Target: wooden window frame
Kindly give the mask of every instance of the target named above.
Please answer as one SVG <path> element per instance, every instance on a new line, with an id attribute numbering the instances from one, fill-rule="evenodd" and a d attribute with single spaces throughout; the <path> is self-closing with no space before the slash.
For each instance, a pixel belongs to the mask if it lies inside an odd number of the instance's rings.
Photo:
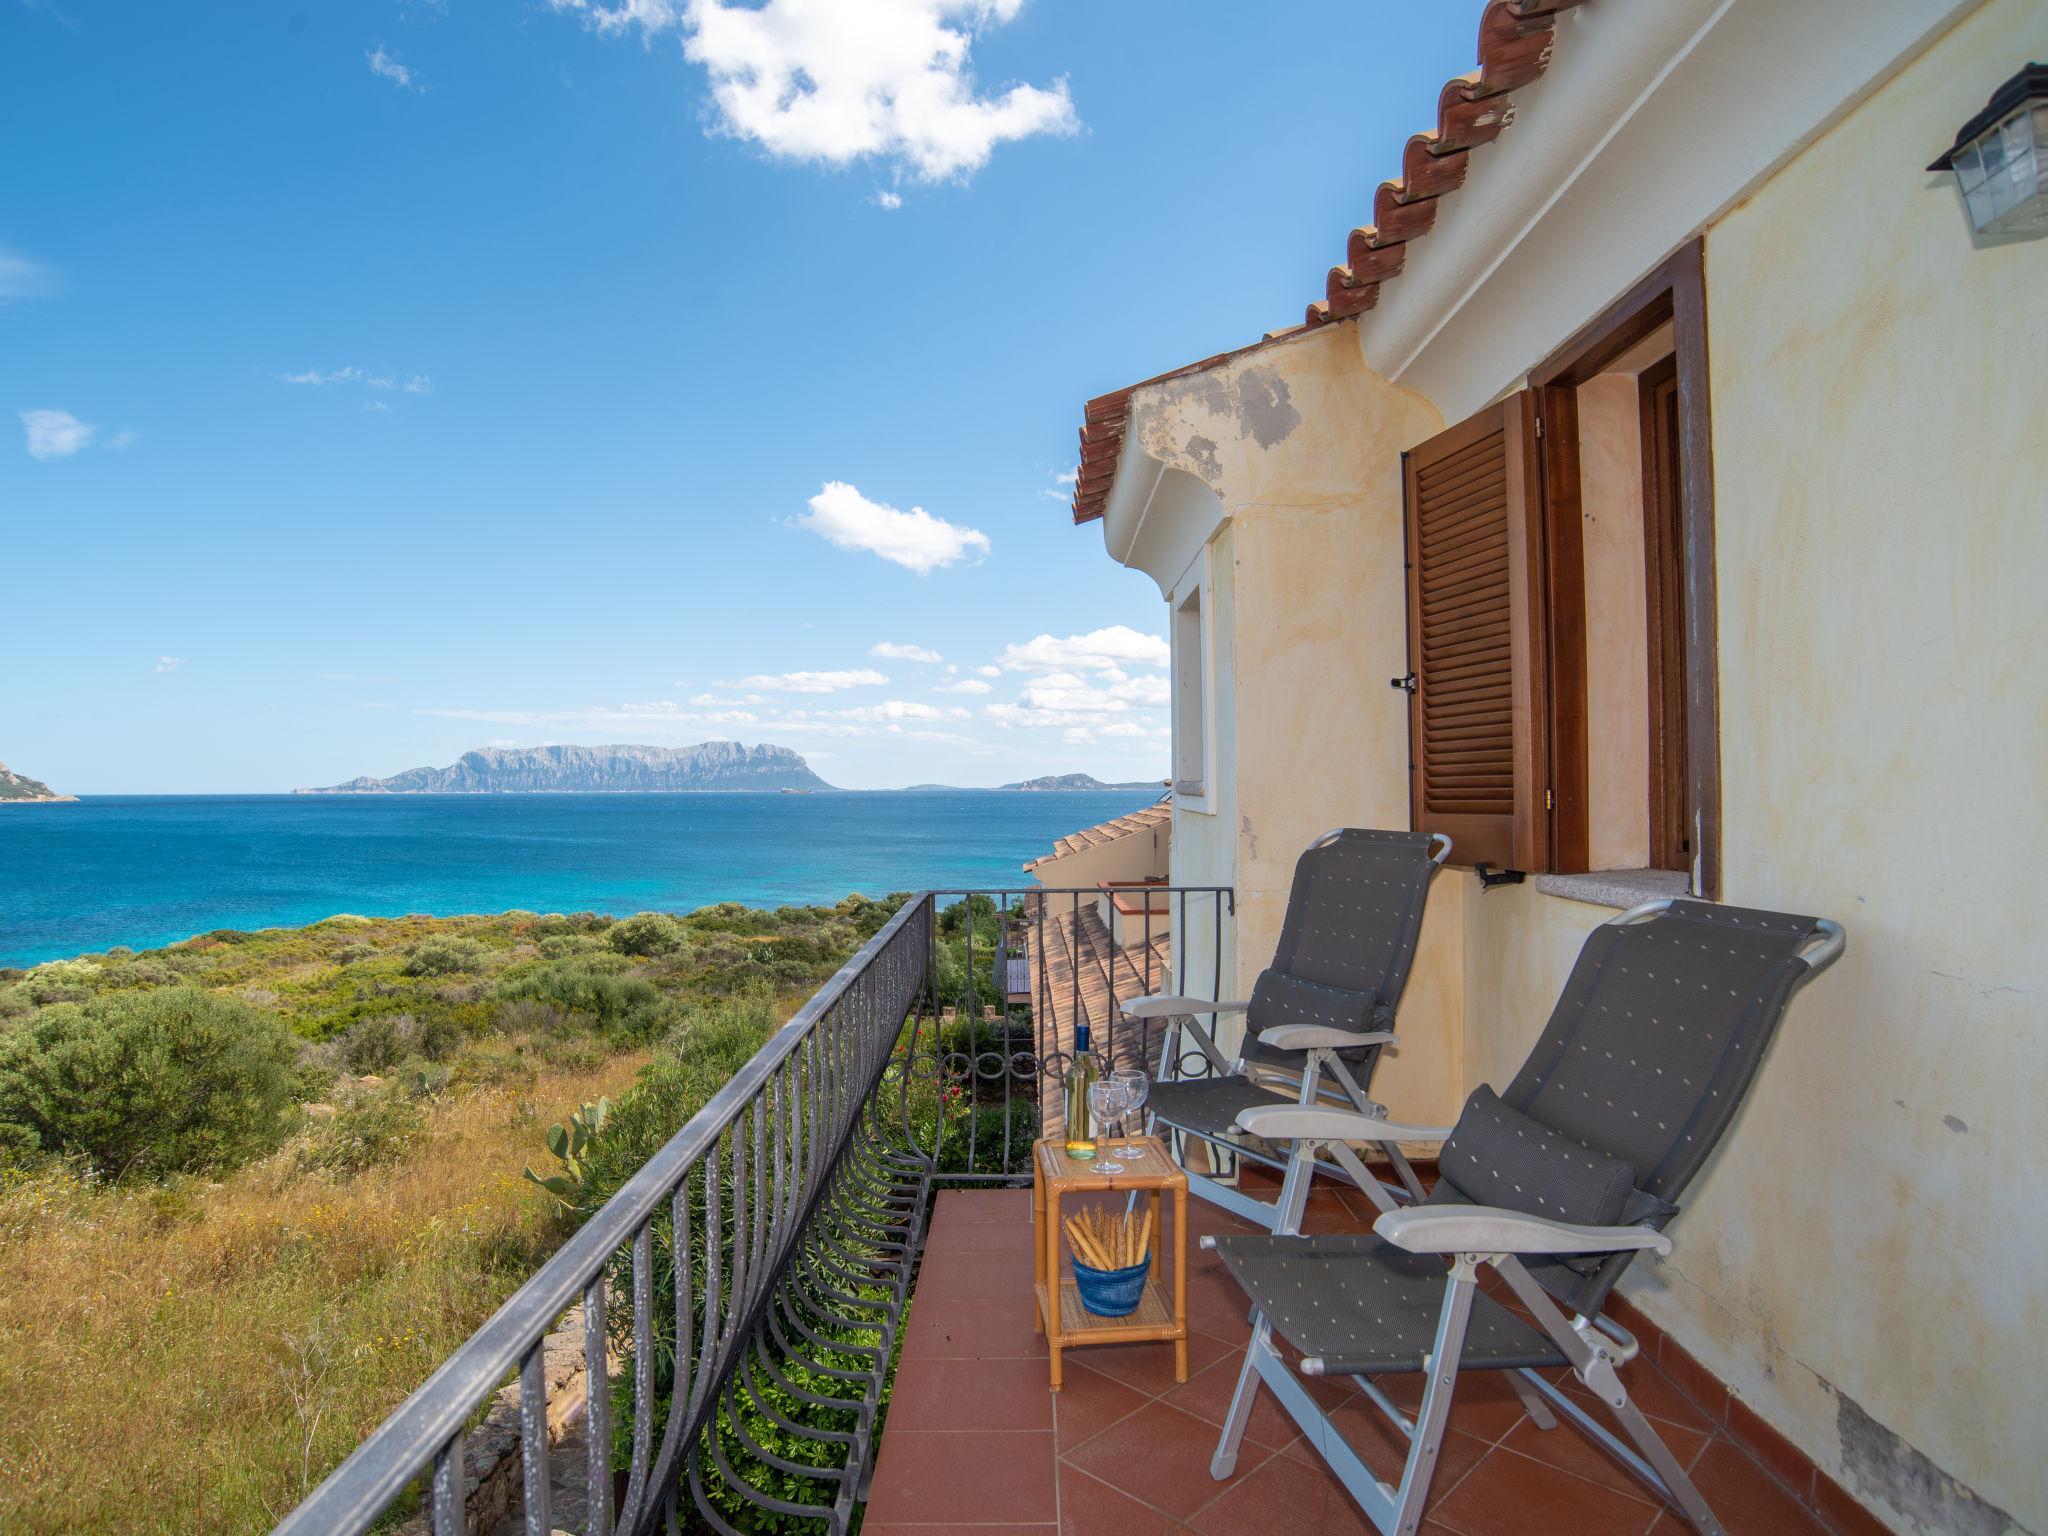
<path id="1" fill-rule="evenodd" d="M 1721 819 L 1713 488 L 1703 241 L 1695 238 L 1534 368 L 1528 382 L 1537 399 L 1543 485 L 1547 668 L 1549 675 L 1549 868 L 1563 873 L 1589 869 L 1590 821 L 1585 585 L 1576 390 L 1668 321 L 1673 325 L 1679 433 L 1687 796 L 1694 813 L 1692 883 L 1695 894 L 1717 899 L 1721 888 Z"/>

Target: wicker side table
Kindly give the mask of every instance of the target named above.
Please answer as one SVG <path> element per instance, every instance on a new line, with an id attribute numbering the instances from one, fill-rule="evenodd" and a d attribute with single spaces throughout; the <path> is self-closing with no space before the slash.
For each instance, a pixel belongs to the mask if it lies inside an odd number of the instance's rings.
<path id="1" fill-rule="evenodd" d="M 1048 1337 L 1051 1391 L 1062 1387 L 1062 1349 L 1098 1344 L 1155 1341 L 1174 1343 L 1177 1382 L 1187 1379 L 1186 1239 L 1188 1186 L 1186 1176 L 1156 1137 L 1145 1136 L 1114 1144 L 1145 1147 L 1141 1157 L 1115 1157 L 1104 1152 L 1086 1162 L 1066 1157 L 1062 1140 L 1050 1138 L 1035 1143 L 1033 1157 L 1034 1286 L 1038 1312 L 1036 1328 Z M 1107 1319 L 1082 1308 L 1075 1280 L 1063 1274 L 1061 1203 L 1067 1197 L 1093 1194 L 1126 1195 L 1149 1191 L 1152 1203 L 1151 1272 L 1137 1308 L 1129 1316 Z M 1169 1190 L 1174 1196 L 1172 1288 L 1170 1298 L 1162 1272 L 1161 1250 L 1164 1245 L 1163 1199 Z M 1090 1164 L 1104 1159 L 1124 1165 L 1116 1174 L 1093 1173 Z"/>

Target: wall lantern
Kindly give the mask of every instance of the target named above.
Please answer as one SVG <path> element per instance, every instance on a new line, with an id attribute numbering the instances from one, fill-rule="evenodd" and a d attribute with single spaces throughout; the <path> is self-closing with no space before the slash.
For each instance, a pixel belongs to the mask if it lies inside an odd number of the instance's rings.
<path id="1" fill-rule="evenodd" d="M 1953 146 L 1927 169 L 1954 172 L 1974 230 L 1980 234 L 2048 234 L 2048 65 L 2031 63 L 1997 89 L 1985 108 L 1959 129 Z"/>

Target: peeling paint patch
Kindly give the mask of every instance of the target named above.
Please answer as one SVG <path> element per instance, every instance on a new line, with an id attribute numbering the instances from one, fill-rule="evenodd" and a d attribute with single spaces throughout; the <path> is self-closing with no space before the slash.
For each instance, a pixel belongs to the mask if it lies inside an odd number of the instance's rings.
<path id="1" fill-rule="evenodd" d="M 1213 483 L 1220 482 L 1223 473 L 1218 454 L 1218 445 L 1206 436 L 1196 435 L 1189 438 L 1185 451 L 1201 473 Z"/>
<path id="2" fill-rule="evenodd" d="M 1948 1536 L 2002 1536 L 2021 1527 L 2003 1510 L 1987 1502 L 1861 1408 L 1852 1398 L 1838 1392 L 1837 1424 L 1844 1468 L 1856 1493 L 1878 1499 L 1907 1516 L 1916 1530 Z"/>
<path id="3" fill-rule="evenodd" d="M 1247 369 L 1236 387 L 1238 418 L 1262 448 L 1270 448 L 1285 440 L 1301 422 L 1300 412 L 1292 405 L 1289 384 L 1276 370 L 1269 367 Z"/>
<path id="4" fill-rule="evenodd" d="M 1950 1130 L 1960 1134 L 1968 1131 L 1969 1127 L 1966 1121 L 1952 1114 L 1945 1114 L 1942 1118 L 1944 1123 Z"/>

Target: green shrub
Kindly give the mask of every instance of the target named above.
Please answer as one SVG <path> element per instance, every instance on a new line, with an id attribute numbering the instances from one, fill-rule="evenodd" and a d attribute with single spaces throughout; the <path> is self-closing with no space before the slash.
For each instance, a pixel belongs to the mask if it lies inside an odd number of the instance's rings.
<path id="1" fill-rule="evenodd" d="M 410 949 L 403 967 L 404 974 L 412 977 L 479 972 L 487 962 L 489 951 L 475 940 L 458 937 L 438 937 L 422 940 Z"/>
<path id="2" fill-rule="evenodd" d="M 417 1105 L 397 1093 L 382 1093 L 343 1110 L 320 1124 L 309 1136 L 299 1155 L 300 1167 L 345 1179 L 396 1160 L 425 1126 L 425 1115 Z"/>
<path id="3" fill-rule="evenodd" d="M 0 1120 L 30 1127 L 44 1150 L 75 1154 L 105 1175 L 225 1170 L 274 1148 L 284 1139 L 299 1083 L 297 1039 L 282 1021 L 230 999 L 186 987 L 52 1006 L 0 1037 Z"/>
<path id="4" fill-rule="evenodd" d="M 651 981 L 636 973 L 630 962 L 617 955 L 596 954 L 560 960 L 538 962 L 501 977 L 493 993 L 501 1002 L 522 999 L 551 1004 L 569 1013 L 585 1015 L 604 1031 L 636 1033 L 636 1025 L 650 1025 L 664 994 Z"/>
<path id="5" fill-rule="evenodd" d="M 608 950 L 604 939 L 597 935 L 581 933 L 548 934 L 539 940 L 538 947 L 540 955 L 547 959 L 559 959 Z"/>
<path id="6" fill-rule="evenodd" d="M 563 1032 L 569 1027 L 570 1019 L 566 1011 L 555 1004 L 531 998 L 520 997 L 498 1003 L 492 1019 L 492 1028 L 503 1034 L 548 1036 Z"/>
<path id="7" fill-rule="evenodd" d="M 359 1020 L 342 1035 L 340 1047 L 342 1059 L 348 1070 L 359 1075 L 383 1074 L 398 1064 L 406 1055 L 408 1034 L 414 1023 L 412 1016 L 408 1015 L 373 1015 Z"/>
<path id="8" fill-rule="evenodd" d="M 414 1052 L 432 1062 L 445 1062 L 460 1048 L 464 1038 L 464 1031 L 456 1021 L 443 1015 L 436 1015 L 418 1022 L 412 1030 L 410 1044 Z"/>
<path id="9" fill-rule="evenodd" d="M 687 934 L 676 918 L 664 913 L 650 911 L 640 913 L 616 924 L 605 933 L 605 942 L 618 953 L 636 956 L 650 956 L 672 954 L 684 949 Z"/>

